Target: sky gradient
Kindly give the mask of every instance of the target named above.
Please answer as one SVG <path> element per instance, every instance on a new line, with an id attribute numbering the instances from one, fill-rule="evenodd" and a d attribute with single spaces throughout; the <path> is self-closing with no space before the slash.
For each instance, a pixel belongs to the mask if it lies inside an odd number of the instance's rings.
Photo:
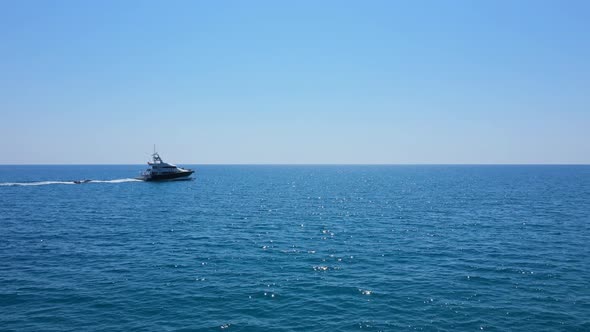
<path id="1" fill-rule="evenodd" d="M 325 163 L 395 164 L 400 163 L 590 163 L 590 1 L 441 1 L 0 1 L 0 164 L 88 163 L 135 164 L 146 162 L 155 143 L 165 160 L 177 163 L 284 163 L 288 164 Z"/>

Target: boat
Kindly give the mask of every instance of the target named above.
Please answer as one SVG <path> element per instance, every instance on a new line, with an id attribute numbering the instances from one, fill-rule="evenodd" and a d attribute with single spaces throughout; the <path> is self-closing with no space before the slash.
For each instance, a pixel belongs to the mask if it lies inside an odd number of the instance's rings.
<path id="1" fill-rule="evenodd" d="M 193 170 L 184 168 L 171 164 L 164 162 L 154 148 L 154 152 L 152 155 L 153 160 L 150 162 L 148 162 L 149 168 L 140 174 L 142 175 L 136 179 L 146 181 L 153 181 L 176 180 L 191 180 L 190 176 L 195 172 Z"/>

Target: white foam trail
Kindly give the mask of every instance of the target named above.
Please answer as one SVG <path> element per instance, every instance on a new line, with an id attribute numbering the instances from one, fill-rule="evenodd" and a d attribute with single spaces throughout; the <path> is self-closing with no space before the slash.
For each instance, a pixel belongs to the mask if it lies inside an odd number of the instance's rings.
<path id="1" fill-rule="evenodd" d="M 51 185 L 58 184 L 69 185 L 78 184 L 72 181 L 41 181 L 37 182 L 10 182 L 0 183 L 0 186 L 34 186 Z M 122 178 L 124 179 L 102 180 L 92 180 L 86 183 L 115 183 L 136 182 L 141 182 L 142 180 L 131 178 Z M 79 184 L 85 184 L 84 182 Z"/>
<path id="2" fill-rule="evenodd" d="M 70 181 L 41 181 L 39 182 L 30 182 L 10 183 L 0 183 L 0 186 L 38 186 L 42 185 L 61 184 L 74 184 L 74 182 Z"/>
<path id="3" fill-rule="evenodd" d="M 88 183 L 115 183 L 134 182 L 141 182 L 143 181 L 138 179 L 132 178 L 126 178 L 122 179 L 106 180 L 92 180 Z"/>

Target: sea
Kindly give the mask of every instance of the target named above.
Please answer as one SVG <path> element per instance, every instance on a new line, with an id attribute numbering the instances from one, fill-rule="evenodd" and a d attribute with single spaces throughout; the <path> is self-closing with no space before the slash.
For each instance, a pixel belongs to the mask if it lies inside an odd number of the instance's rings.
<path id="1" fill-rule="evenodd" d="M 36 166 L 0 165 L 0 331 L 590 331 L 590 166 L 544 165 L 533 166 L 441 165 L 342 166 L 336 165 L 184 165 L 196 169 L 192 181 L 154 183 L 133 180 L 144 167 L 139 165 L 100 165 Z M 93 180 L 82 185 L 71 182 L 84 179 Z"/>

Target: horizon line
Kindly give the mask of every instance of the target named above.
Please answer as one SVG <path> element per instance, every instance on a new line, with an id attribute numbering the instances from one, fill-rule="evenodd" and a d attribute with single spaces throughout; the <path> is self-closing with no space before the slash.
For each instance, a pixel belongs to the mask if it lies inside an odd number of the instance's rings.
<path id="1" fill-rule="evenodd" d="M 213 166 L 590 166 L 590 163 L 174 163 L 177 165 L 190 165 Z M 0 163 L 0 166 L 144 166 L 144 163 L 138 164 L 114 163 Z"/>

